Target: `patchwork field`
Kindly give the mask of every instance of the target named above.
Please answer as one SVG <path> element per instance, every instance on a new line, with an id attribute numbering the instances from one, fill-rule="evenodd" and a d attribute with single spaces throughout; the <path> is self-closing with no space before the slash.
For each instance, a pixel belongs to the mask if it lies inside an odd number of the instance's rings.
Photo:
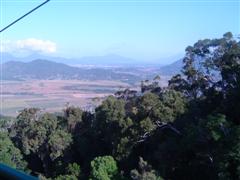
<path id="1" fill-rule="evenodd" d="M 135 88 L 126 83 L 121 82 L 117 81 L 91 81 L 69 80 L 30 80 L 26 81 L 2 81 L 2 89 L 1 114 L 6 115 L 12 116 L 16 116 L 20 110 L 24 108 L 31 107 L 37 107 L 50 112 L 61 111 L 68 102 L 71 105 L 79 106 L 85 109 L 90 109 L 94 107 L 100 103 L 102 99 L 107 96 L 113 94 L 117 91 L 128 87 Z"/>

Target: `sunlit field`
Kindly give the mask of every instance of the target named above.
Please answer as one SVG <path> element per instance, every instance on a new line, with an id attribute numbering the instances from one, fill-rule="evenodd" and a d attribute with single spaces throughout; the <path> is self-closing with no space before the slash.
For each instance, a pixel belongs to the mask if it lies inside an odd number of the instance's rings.
<path id="1" fill-rule="evenodd" d="M 121 82 L 117 81 L 92 81 L 70 80 L 30 80 L 28 81 L 3 81 L 3 109 L 2 111 L 4 115 L 12 116 L 16 116 L 21 109 L 32 107 L 37 107 L 49 112 L 61 111 L 65 106 L 68 102 L 70 105 L 79 106 L 85 109 L 90 109 L 94 107 L 100 103 L 102 99 L 109 95 L 113 94 L 117 91 L 126 88 L 134 88 L 133 86 L 126 83 Z"/>

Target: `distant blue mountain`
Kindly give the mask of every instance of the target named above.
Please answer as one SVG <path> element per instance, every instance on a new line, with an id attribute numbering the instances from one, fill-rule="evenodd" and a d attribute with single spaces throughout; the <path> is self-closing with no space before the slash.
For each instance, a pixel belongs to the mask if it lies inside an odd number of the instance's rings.
<path id="1" fill-rule="evenodd" d="M 141 61 L 137 61 L 137 60 L 121 56 L 112 54 L 111 55 L 99 56 L 88 56 L 80 58 L 68 58 L 58 57 L 46 56 L 38 54 L 33 54 L 29 56 L 23 57 L 16 57 L 8 53 L 2 53 L 3 61 L 3 63 L 10 61 L 30 62 L 31 61 L 38 59 L 46 59 L 52 61 L 66 64 L 71 65 L 115 65 L 113 66 L 122 65 L 132 65 L 141 64 Z"/>
<path id="2" fill-rule="evenodd" d="M 15 57 L 10 54 L 6 53 L 2 53 L 3 67 L 5 78 L 11 78 L 9 79 L 20 78 L 49 78 L 47 77 L 56 78 L 61 78 L 65 79 L 72 78 L 78 78 L 89 79 L 91 73 L 92 79 L 104 79 L 103 75 L 109 76 L 109 72 L 113 76 L 116 74 L 113 69 L 111 72 L 100 68 L 103 66 L 123 66 L 125 70 L 119 69 L 121 72 L 122 77 L 120 78 L 125 78 L 122 73 L 123 71 L 127 74 L 129 79 L 141 79 L 136 77 L 136 74 L 139 76 L 144 77 L 143 71 L 139 73 L 136 67 L 139 66 L 143 68 L 147 67 L 147 65 L 152 68 L 154 72 L 147 72 L 150 74 L 157 74 L 170 76 L 175 74 L 180 73 L 183 65 L 182 59 L 179 60 L 171 64 L 163 66 L 159 64 L 164 59 L 147 62 L 137 60 L 116 55 L 96 56 L 92 56 L 84 57 L 77 59 L 71 59 L 59 57 L 54 57 L 35 54 L 25 57 Z M 76 65 L 94 65 L 89 70 L 82 68 L 72 67 L 68 65 L 78 66 Z M 135 74 L 134 77 L 129 77 L 130 73 Z M 88 76 L 87 76 L 83 73 L 88 73 Z"/>
<path id="3" fill-rule="evenodd" d="M 68 79 L 73 80 L 71 79 L 84 80 L 117 80 L 125 82 L 132 83 L 140 81 L 141 77 L 130 73 L 121 72 L 117 72 L 113 69 L 93 68 L 88 69 L 84 68 L 74 67 L 61 63 L 46 60 L 42 60 L 38 59 L 33 61 L 28 62 L 12 61 L 7 62 L 2 64 L 2 79 L 7 80 L 15 80 L 38 79 L 63 79 L 67 80 Z"/>
<path id="4" fill-rule="evenodd" d="M 86 65 L 107 66 L 121 66 L 136 65 L 140 66 L 149 65 L 154 65 L 158 66 L 158 67 L 163 65 L 163 62 L 173 62 L 174 59 L 178 59 L 179 55 L 177 56 L 172 56 L 170 57 L 153 60 L 138 60 L 118 55 L 112 54 L 101 56 L 87 56 L 79 58 L 70 58 L 58 57 L 48 56 L 40 54 L 32 54 L 28 56 L 24 57 L 20 57 L 14 56 L 8 53 L 2 53 L 3 61 L 3 63 L 10 61 L 30 62 L 31 61 L 38 59 L 43 59 L 60 63 L 63 63 L 69 65 Z"/>
<path id="5" fill-rule="evenodd" d="M 181 70 L 183 66 L 183 59 L 179 59 L 181 60 L 178 60 L 168 65 L 164 66 L 163 66 L 159 68 L 160 74 L 166 75 L 170 75 L 171 76 L 181 72 Z"/>

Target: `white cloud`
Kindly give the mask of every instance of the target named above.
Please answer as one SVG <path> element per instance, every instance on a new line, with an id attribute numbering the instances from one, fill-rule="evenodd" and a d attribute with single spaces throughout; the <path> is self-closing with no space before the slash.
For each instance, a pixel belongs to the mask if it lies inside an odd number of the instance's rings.
<path id="1" fill-rule="evenodd" d="M 30 53 L 34 52 L 43 53 L 55 53 L 57 49 L 56 43 L 48 40 L 44 40 L 32 38 L 28 38 L 28 39 L 19 40 L 15 41 L 7 40 L 3 40 L 2 43 L 1 51 L 5 52 L 14 53 Z"/>

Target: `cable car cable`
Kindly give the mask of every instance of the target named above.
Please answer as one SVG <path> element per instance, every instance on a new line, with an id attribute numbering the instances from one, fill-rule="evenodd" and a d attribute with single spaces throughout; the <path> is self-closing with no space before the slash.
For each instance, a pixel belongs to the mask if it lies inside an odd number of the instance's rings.
<path id="1" fill-rule="evenodd" d="M 25 14 L 11 23 L 2 29 L 0 30 L 0 34 L 1 33 L 16 23 L 22 19 L 36 10 L 50 1 L 51 0 L 46 0 L 46 1 L 36 7 Z"/>

